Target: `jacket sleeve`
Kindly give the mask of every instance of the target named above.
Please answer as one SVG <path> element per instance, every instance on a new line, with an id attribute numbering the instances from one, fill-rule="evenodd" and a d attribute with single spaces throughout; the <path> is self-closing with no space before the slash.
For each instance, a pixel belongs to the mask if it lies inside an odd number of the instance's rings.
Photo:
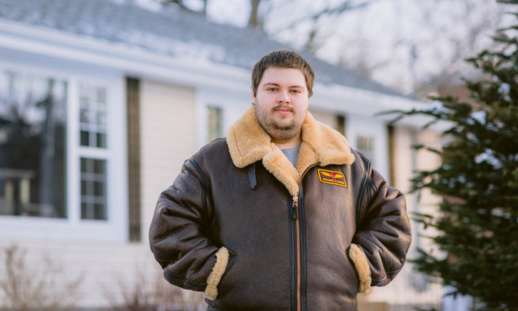
<path id="1" fill-rule="evenodd" d="M 410 224 L 406 210 L 405 198 L 401 192 L 389 186 L 380 174 L 374 170 L 369 170 L 369 182 L 365 187 L 365 205 L 360 207 L 360 211 L 358 227 L 353 239 L 353 243 L 349 249 L 349 256 L 353 262 L 358 272 L 360 292 L 370 292 L 370 286 L 383 286 L 389 283 L 402 268 L 411 242 Z"/>
<path id="2" fill-rule="evenodd" d="M 155 258 L 164 270 L 164 276 L 169 282 L 182 288 L 199 291 L 205 291 L 207 299 L 215 299 L 217 295 L 217 286 L 227 266 L 229 254 L 227 248 L 215 246 L 206 234 L 208 225 L 207 194 L 202 182 L 202 175 L 198 165 L 192 159 L 186 161 L 183 166 L 181 172 L 172 185 L 160 194 L 153 216 L 149 231 L 150 248 Z"/>

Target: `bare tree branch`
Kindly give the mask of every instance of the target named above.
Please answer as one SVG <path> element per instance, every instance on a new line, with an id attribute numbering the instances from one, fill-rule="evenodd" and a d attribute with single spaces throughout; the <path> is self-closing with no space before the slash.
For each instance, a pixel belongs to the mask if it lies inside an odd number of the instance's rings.
<path id="1" fill-rule="evenodd" d="M 12 245 L 1 250 L 0 256 L 3 260 L 3 266 L 1 270 L 7 271 L 0 279 L 0 308 L 6 308 L 23 311 L 30 310 L 54 310 L 66 308 L 72 308 L 78 297 L 80 285 L 84 277 L 80 276 L 71 280 L 62 269 L 61 265 L 47 257 L 39 261 L 42 264 L 38 267 L 30 267 L 27 263 L 27 251 L 15 245 Z M 69 279 L 65 281 L 62 279 Z"/>
<path id="2" fill-rule="evenodd" d="M 287 30 L 296 27 L 302 23 L 310 21 L 314 23 L 324 16 L 330 16 L 342 14 L 346 12 L 350 12 L 355 10 L 364 9 L 376 0 L 368 0 L 355 4 L 353 0 L 347 0 L 331 8 L 327 7 L 307 16 L 302 17 L 295 20 L 287 24 L 279 26 L 277 30 Z"/>
<path id="3" fill-rule="evenodd" d="M 429 12 L 423 14 L 423 23 L 428 27 L 437 28 L 436 36 L 429 41 L 432 48 L 439 38 L 447 39 L 448 45 L 451 49 L 451 53 L 445 56 L 439 48 L 434 49 L 438 60 L 443 59 L 437 66 L 441 69 L 434 74 L 418 77 L 416 76 L 414 80 L 414 92 L 421 92 L 428 89 L 435 89 L 443 85 L 452 83 L 454 80 L 459 78 L 462 64 L 464 63 L 464 59 L 475 52 L 479 46 L 480 42 L 485 36 L 488 30 L 491 30 L 494 19 L 491 15 L 485 15 L 481 18 L 474 20 L 469 18 L 481 4 L 470 0 L 459 1 L 461 8 L 458 13 L 453 12 L 449 18 L 454 22 L 463 21 L 465 31 L 462 35 L 452 32 L 447 28 L 442 28 Z M 488 6 L 488 4 L 482 4 L 483 8 Z M 427 8 L 421 7 L 425 11 L 429 11 Z M 501 16 L 501 11 L 496 13 Z"/>
<path id="4" fill-rule="evenodd" d="M 202 0 L 202 9 L 200 10 L 195 10 L 188 6 L 187 6 L 185 1 L 183 0 L 155 0 L 158 1 L 162 6 L 166 6 L 175 5 L 179 8 L 187 12 L 198 14 L 206 16 L 207 14 L 208 0 Z"/>

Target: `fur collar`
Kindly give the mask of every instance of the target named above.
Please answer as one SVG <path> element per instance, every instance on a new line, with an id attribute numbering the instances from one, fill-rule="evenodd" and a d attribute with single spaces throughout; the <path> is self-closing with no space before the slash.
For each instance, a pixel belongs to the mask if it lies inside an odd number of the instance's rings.
<path id="1" fill-rule="evenodd" d="M 302 138 L 297 164 L 295 168 L 281 150 L 272 142 L 270 137 L 259 124 L 255 115 L 255 108 L 251 107 L 230 129 L 227 138 L 228 147 L 234 165 L 239 168 L 245 167 L 257 161 L 262 160 L 263 166 L 283 184 L 294 198 L 298 197 L 299 185 L 306 169 L 315 164 L 320 166 L 352 164 L 355 159 L 345 138 L 335 130 L 319 122 L 308 112 L 302 126 Z"/>

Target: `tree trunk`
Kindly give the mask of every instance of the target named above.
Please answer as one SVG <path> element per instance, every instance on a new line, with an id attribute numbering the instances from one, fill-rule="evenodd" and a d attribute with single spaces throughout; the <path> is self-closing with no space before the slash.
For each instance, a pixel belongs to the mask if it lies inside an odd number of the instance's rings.
<path id="1" fill-rule="evenodd" d="M 261 0 L 250 0 L 250 7 L 251 5 L 250 13 L 248 21 L 248 27 L 256 29 L 262 29 L 262 21 L 259 15 L 259 7 Z"/>

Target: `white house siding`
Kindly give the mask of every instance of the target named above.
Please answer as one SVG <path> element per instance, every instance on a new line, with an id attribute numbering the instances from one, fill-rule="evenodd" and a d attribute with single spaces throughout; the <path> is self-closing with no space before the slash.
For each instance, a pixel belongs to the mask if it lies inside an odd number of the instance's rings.
<path id="1" fill-rule="evenodd" d="M 336 129 L 337 124 L 336 123 L 336 114 L 334 113 L 320 110 L 310 109 L 311 112 L 314 117 L 319 121 L 331 127 Z"/>
<path id="2" fill-rule="evenodd" d="M 437 146 L 440 138 L 438 134 L 430 130 L 424 131 L 418 131 L 414 129 L 405 127 L 396 127 L 394 136 L 396 148 L 395 149 L 394 170 L 395 174 L 394 178 L 395 186 L 401 190 L 406 194 L 407 206 L 409 214 L 421 209 L 425 206 L 433 206 L 438 200 L 427 193 L 421 194 L 421 200 L 418 205 L 416 194 L 407 194 L 411 187 L 410 178 L 412 177 L 414 169 L 429 169 L 439 164 L 439 159 L 428 152 L 420 152 L 416 153 L 411 147 L 417 143 L 431 144 Z M 406 310 L 403 306 L 414 305 L 437 305 L 441 299 L 442 290 L 439 285 L 426 282 L 424 278 L 420 276 L 413 270 L 411 265 L 407 263 L 394 281 L 385 287 L 374 287 L 372 293 L 363 298 L 369 301 L 376 301 L 389 303 L 392 307 L 391 310 Z M 413 239 L 409 253 L 409 258 L 415 257 L 415 248 L 417 243 L 423 246 L 423 241 L 419 239 L 416 225 L 414 222 L 412 227 Z"/>
<path id="3" fill-rule="evenodd" d="M 142 226 L 142 240 L 147 244 L 147 232 L 158 197 L 161 191 L 173 183 L 181 168 L 184 161 L 197 151 L 197 119 L 194 89 L 171 84 L 144 80 L 141 85 L 141 186 Z"/>

